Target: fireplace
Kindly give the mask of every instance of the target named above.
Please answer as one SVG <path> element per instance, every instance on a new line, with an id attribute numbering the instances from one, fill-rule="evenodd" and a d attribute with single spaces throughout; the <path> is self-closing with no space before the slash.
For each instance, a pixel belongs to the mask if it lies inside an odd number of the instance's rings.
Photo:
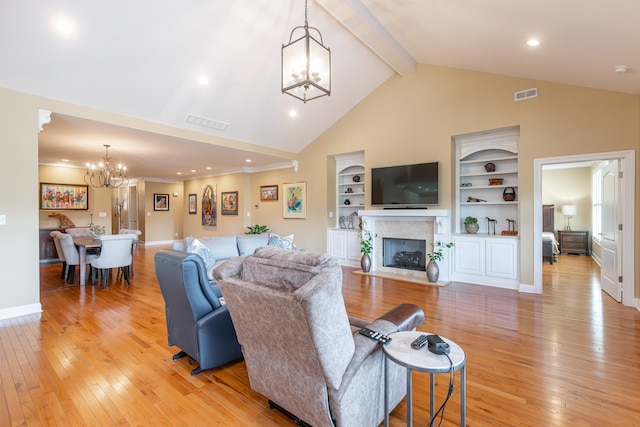
<path id="1" fill-rule="evenodd" d="M 425 256 L 426 240 L 414 239 L 392 238 L 382 237 L 383 248 L 382 265 L 386 267 L 418 271 L 426 271 L 425 266 Z"/>
<path id="2" fill-rule="evenodd" d="M 371 274 L 386 277 L 401 277 L 405 279 L 422 283 L 428 283 L 425 272 L 426 258 L 426 253 L 431 252 L 435 241 L 450 241 L 449 222 L 449 211 L 436 209 L 390 209 L 386 210 L 363 210 L 357 212 L 362 218 L 363 229 L 369 232 L 374 237 L 371 257 L 372 265 Z M 449 276 L 449 259 L 445 258 L 439 265 L 441 281 L 446 282 Z M 390 249 L 385 246 L 395 243 L 385 243 L 386 240 L 399 240 L 404 242 L 399 247 Z M 397 260 L 385 260 L 385 255 Z M 392 265 L 397 263 L 401 265 Z"/>

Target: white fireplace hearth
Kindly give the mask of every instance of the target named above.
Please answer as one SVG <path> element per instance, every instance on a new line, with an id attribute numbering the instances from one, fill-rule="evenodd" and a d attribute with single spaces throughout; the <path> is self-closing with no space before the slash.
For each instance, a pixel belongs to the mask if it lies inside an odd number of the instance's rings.
<path id="1" fill-rule="evenodd" d="M 424 254 L 433 252 L 433 243 L 439 240 L 445 242 L 451 241 L 450 228 L 450 210 L 434 209 L 387 209 L 383 210 L 361 210 L 357 213 L 362 219 L 363 231 L 369 231 L 374 238 L 371 256 L 372 260 L 372 266 L 370 274 L 393 277 L 398 276 L 404 276 L 409 280 L 427 283 L 426 272 L 402 268 L 383 266 L 383 238 L 425 240 Z M 439 262 L 440 274 L 439 283 L 444 284 L 448 282 L 451 273 L 450 264 L 451 253 L 445 253 L 444 260 Z"/>

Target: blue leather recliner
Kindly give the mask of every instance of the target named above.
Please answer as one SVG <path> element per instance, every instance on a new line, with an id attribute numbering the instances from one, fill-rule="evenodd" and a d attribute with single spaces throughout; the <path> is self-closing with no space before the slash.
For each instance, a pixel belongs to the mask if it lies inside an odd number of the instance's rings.
<path id="1" fill-rule="evenodd" d="M 181 351 L 174 356 L 173 361 L 187 355 L 200 364 L 190 374 L 195 375 L 204 370 L 222 365 L 242 357 L 241 349 L 227 308 L 221 301 L 221 293 L 217 285 L 208 281 L 205 264 L 199 255 L 172 250 L 162 250 L 155 254 L 155 262 L 156 274 L 165 303 L 165 310 L 169 345 L 178 347 Z"/>

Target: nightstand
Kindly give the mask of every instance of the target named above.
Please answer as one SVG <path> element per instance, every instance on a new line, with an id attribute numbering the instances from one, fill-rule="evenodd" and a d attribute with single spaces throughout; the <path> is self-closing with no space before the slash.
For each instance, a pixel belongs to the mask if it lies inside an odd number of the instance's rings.
<path id="1" fill-rule="evenodd" d="M 561 254 L 568 254 L 568 253 L 584 255 L 590 256 L 589 243 L 589 231 L 557 230 L 560 248 L 559 249 Z"/>

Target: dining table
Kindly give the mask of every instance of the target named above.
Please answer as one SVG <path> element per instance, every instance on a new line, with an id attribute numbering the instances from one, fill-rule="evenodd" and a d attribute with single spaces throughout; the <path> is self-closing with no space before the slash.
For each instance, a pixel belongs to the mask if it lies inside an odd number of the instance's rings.
<path id="1" fill-rule="evenodd" d="M 86 274 L 87 254 L 87 250 L 92 249 L 99 249 L 102 245 L 102 241 L 91 236 L 78 236 L 73 238 L 74 244 L 78 247 L 79 255 L 79 268 L 80 270 L 79 285 L 83 287 L 86 283 Z"/>

